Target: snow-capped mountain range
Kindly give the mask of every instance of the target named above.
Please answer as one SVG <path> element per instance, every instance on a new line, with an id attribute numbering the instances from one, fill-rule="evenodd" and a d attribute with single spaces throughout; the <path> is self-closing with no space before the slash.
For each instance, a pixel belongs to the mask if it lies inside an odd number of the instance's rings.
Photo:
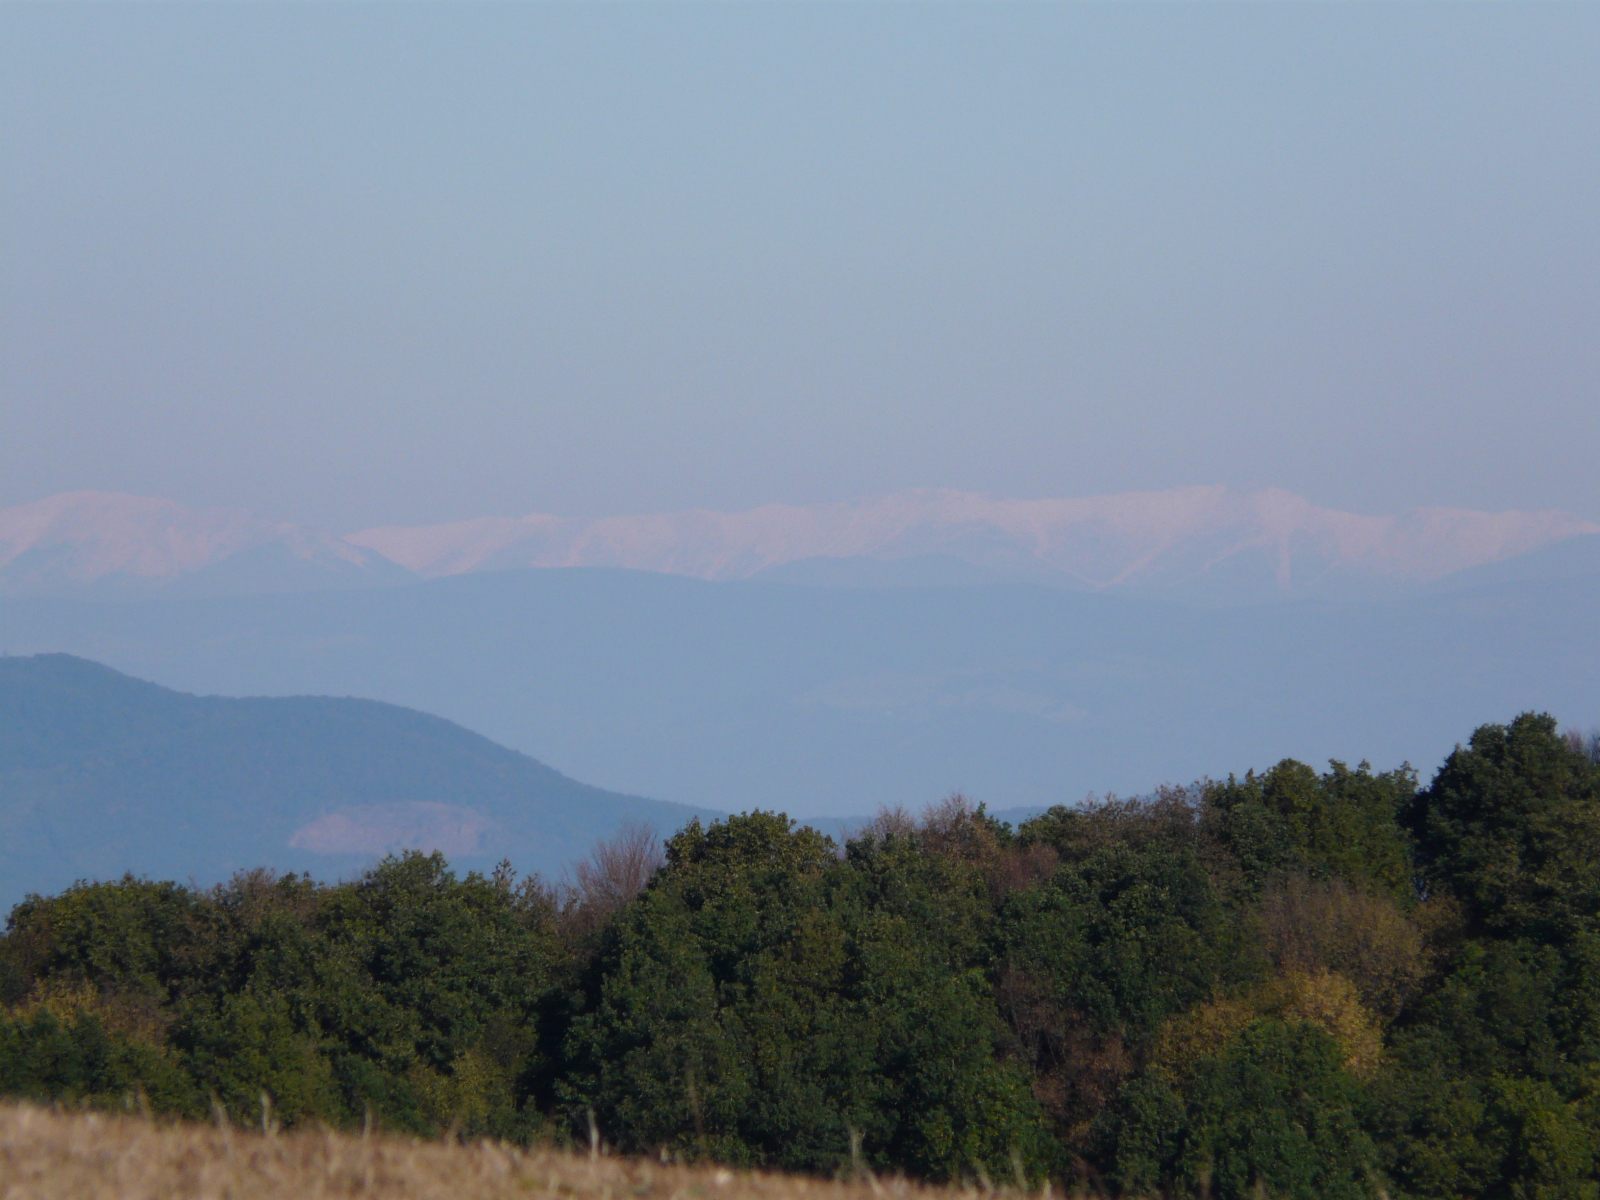
<path id="1" fill-rule="evenodd" d="M 172 592 L 183 594 L 283 591 L 401 581 L 415 576 L 379 554 L 336 536 L 230 509 L 190 510 L 170 500 L 79 490 L 0 510 L 0 595 L 119 595 Z"/>
<path id="2" fill-rule="evenodd" d="M 1490 513 L 1430 507 L 1394 516 L 1362 515 L 1321 507 L 1279 489 L 1240 493 L 1217 486 L 1069 499 L 1011 500 L 942 489 L 908 491 L 857 503 L 811 506 L 769 505 L 736 514 L 700 510 L 576 521 L 545 514 L 366 530 L 341 537 L 232 510 L 190 510 L 170 501 L 110 493 L 72 492 L 0 511 L 0 595 L 262 592 L 380 584 L 490 570 L 602 566 L 676 574 L 708 580 L 766 579 L 796 582 L 887 585 L 923 582 L 1032 581 L 1076 589 L 1128 591 L 1210 601 L 1252 601 L 1299 596 L 1369 596 L 1414 587 L 1575 539 L 1600 543 L 1600 526 L 1558 511 Z"/>

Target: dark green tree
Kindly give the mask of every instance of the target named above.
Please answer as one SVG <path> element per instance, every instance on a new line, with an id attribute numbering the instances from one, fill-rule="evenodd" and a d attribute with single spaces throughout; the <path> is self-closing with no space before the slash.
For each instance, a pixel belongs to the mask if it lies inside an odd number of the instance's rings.
<path id="1" fill-rule="evenodd" d="M 1473 929 L 1498 936 L 1528 936 L 1557 941 L 1600 926 L 1600 767 L 1558 734 L 1556 721 L 1547 714 L 1524 713 L 1508 725 L 1485 725 L 1474 732 L 1467 747 L 1456 747 L 1428 789 L 1418 794 L 1404 816 L 1416 844 L 1420 872 L 1429 887 L 1446 889 L 1462 903 Z"/>
<path id="2" fill-rule="evenodd" d="M 631 1151 L 670 1146 L 679 1153 L 831 1173 L 851 1164 L 854 1149 L 868 1165 L 940 1178 L 1011 1171 L 1014 1156 L 1035 1174 L 1048 1162 L 1049 1149 L 1024 1078 L 995 1056 L 1001 1032 L 985 977 L 963 954 L 978 943 L 954 908 L 982 905 L 983 878 L 949 860 L 921 853 L 909 838 L 859 844 L 841 861 L 831 841 L 778 815 L 753 813 L 701 828 L 695 824 L 668 844 L 668 865 L 644 896 L 624 912 L 595 972 L 593 1009 L 576 1022 L 569 1045 L 576 1069 L 564 1092 L 576 1120 L 591 1107 L 604 1134 Z"/>
<path id="3" fill-rule="evenodd" d="M 1379 1192 L 1375 1149 L 1357 1120 L 1360 1085 L 1341 1065 L 1341 1051 L 1329 1035 L 1311 1025 L 1266 1019 L 1253 1024 L 1217 1054 L 1200 1059 L 1187 1079 L 1174 1080 L 1159 1074 L 1145 1075 L 1127 1088 L 1102 1134 L 1112 1177 L 1125 1193 L 1161 1192 L 1214 1195 L 1224 1200 L 1264 1194 L 1302 1200 L 1355 1200 Z"/>

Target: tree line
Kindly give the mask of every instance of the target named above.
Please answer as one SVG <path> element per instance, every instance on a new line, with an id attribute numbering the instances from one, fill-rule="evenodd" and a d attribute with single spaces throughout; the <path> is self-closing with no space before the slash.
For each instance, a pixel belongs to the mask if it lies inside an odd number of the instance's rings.
<path id="1" fill-rule="evenodd" d="M 35 1099 L 267 1125 L 304 1123 L 569 1143 L 826 1174 L 864 1168 L 942 1179 L 1056 1181 L 1107 1193 L 1317 1197 L 1600 1197 L 1600 743 L 1563 735 L 1548 715 L 1479 728 L 1423 788 L 1412 771 L 1283 762 L 1264 772 L 1050 811 L 1013 829 L 956 798 L 917 818 L 889 811 L 844 845 L 775 813 L 754 812 L 687 828 L 661 846 L 637 831 L 601 848 L 566 888 L 500 871 L 456 877 L 440 855 L 403 854 L 344 884 L 254 871 L 208 891 L 130 877 L 28 898 L 12 910 L 0 948 L 0 1093 Z"/>

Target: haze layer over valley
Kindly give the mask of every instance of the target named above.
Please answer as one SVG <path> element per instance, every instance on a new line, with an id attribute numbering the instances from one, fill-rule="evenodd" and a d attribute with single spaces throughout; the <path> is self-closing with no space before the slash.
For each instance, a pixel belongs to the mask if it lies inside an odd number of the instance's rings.
<path id="1" fill-rule="evenodd" d="M 1493 583 L 1389 601 L 1204 608 L 1126 595 L 1090 594 L 1021 583 L 953 587 L 829 588 L 750 581 L 709 582 L 651 572 L 582 568 L 480 572 L 395 587 L 114 603 L 53 597 L 0 600 L 0 651 L 68 651 L 183 691 L 232 695 L 352 695 L 435 713 L 599 788 L 729 811 L 774 807 L 804 817 L 870 814 L 882 804 L 919 808 L 957 789 L 998 809 L 1079 801 L 1090 791 L 1140 792 L 1166 781 L 1263 767 L 1289 753 L 1307 762 L 1362 755 L 1386 766 L 1439 759 L 1464 729 L 1508 711 L 1548 710 L 1573 727 L 1600 723 L 1600 573 Z"/>

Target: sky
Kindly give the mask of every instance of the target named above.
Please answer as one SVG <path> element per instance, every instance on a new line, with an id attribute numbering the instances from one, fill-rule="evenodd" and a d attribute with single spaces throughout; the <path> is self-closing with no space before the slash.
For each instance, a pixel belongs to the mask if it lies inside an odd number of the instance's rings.
<path id="1" fill-rule="evenodd" d="M 0 506 L 82 487 L 255 509 L 333 530 L 545 511 L 583 518 L 664 509 L 837 501 L 932 485 L 1028 498 L 1205 484 L 1283 487 L 1333 507 L 1377 513 L 1433 504 L 1493 509 L 1554 507 L 1600 516 L 1600 5 L 282 5 L 0 5 Z"/>

